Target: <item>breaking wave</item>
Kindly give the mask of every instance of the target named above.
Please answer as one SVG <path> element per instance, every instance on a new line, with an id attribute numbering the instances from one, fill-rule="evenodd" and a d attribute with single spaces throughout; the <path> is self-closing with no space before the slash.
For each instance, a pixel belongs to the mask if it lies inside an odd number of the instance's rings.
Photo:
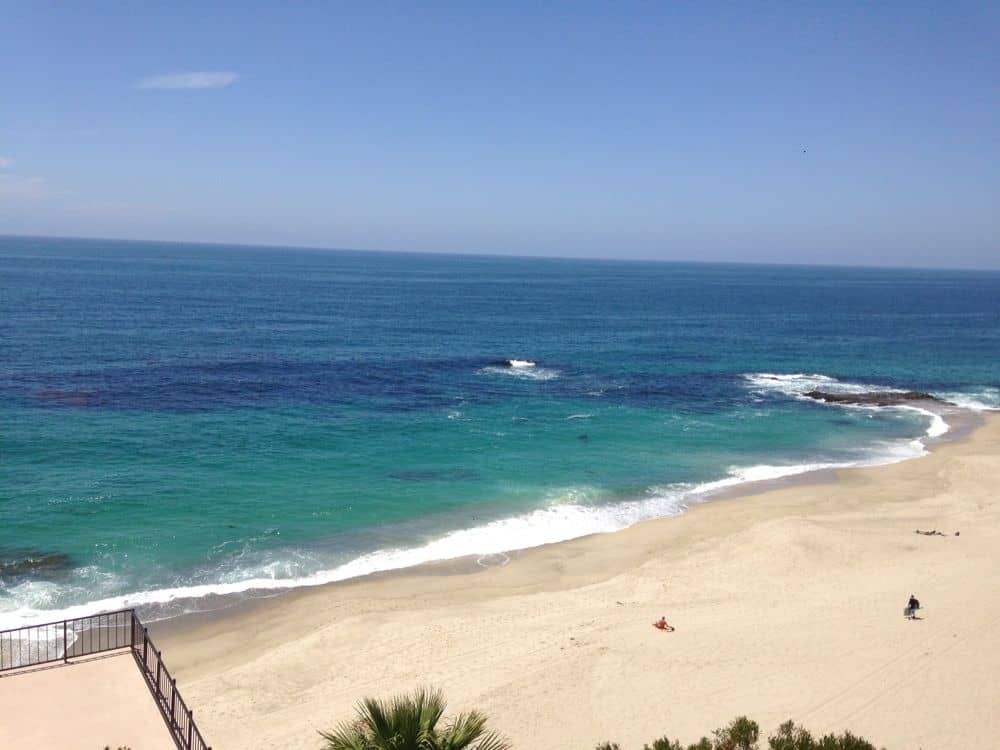
<path id="1" fill-rule="evenodd" d="M 721 492 L 754 483 L 767 482 L 818 471 L 894 463 L 926 454 L 926 449 L 919 440 L 878 444 L 875 451 L 863 460 L 775 465 L 730 466 L 724 477 L 700 483 L 677 483 L 648 489 L 641 497 L 614 500 L 593 487 L 574 487 L 552 492 L 543 499 L 543 506 L 525 513 L 443 533 L 417 545 L 382 549 L 362 554 L 346 562 L 296 576 L 293 571 L 301 570 L 302 560 L 279 560 L 242 570 L 231 570 L 224 581 L 141 591 L 57 609 L 51 608 L 59 593 L 56 583 L 28 582 L 7 590 L 18 606 L 0 613 L 0 628 L 10 628 L 38 621 L 77 617 L 99 611 L 164 604 L 184 600 L 316 586 L 429 563 L 471 557 L 483 566 L 491 557 L 503 561 L 507 553 L 595 534 L 614 532 L 646 520 L 678 515 L 690 506 Z M 199 611 L 199 604 L 192 602 L 173 614 Z"/>
<path id="2" fill-rule="evenodd" d="M 487 375 L 502 375 L 525 380 L 547 381 L 558 378 L 561 374 L 559 370 L 553 368 L 541 367 L 533 360 L 527 359 L 505 359 L 479 369 L 477 373 Z"/>
<path id="3" fill-rule="evenodd" d="M 951 391 L 936 393 L 934 394 L 962 408 L 977 412 L 988 411 L 1000 411 L 1000 388 L 992 387 L 985 387 L 967 391 Z"/>
<path id="4" fill-rule="evenodd" d="M 701 483 L 677 483 L 649 488 L 639 496 L 625 498 L 610 496 L 592 487 L 570 487 L 539 498 L 539 507 L 519 514 L 482 521 L 472 519 L 468 527 L 424 534 L 422 540 L 410 545 L 388 546 L 341 560 L 292 549 L 270 552 L 279 559 L 238 560 L 225 571 L 207 568 L 175 585 L 116 595 L 131 584 L 117 577 L 98 577 L 97 569 L 76 571 L 72 582 L 26 581 L 0 588 L 0 629 L 126 607 L 149 607 L 168 616 L 221 605 L 211 599 L 255 592 L 255 596 L 287 589 L 320 585 L 437 561 L 472 558 L 481 566 L 504 565 L 510 552 L 590 535 L 621 530 L 644 520 L 677 515 L 696 502 L 755 483 L 772 482 L 813 472 L 894 463 L 927 454 L 925 439 L 943 436 L 950 428 L 941 413 L 910 404 L 886 406 L 828 404 L 829 408 L 914 410 L 929 419 L 924 438 L 877 443 L 843 461 L 816 460 L 792 464 L 770 463 L 728 467 L 722 475 Z M 780 396 L 820 403 L 803 395 L 813 389 L 843 393 L 858 393 L 894 389 L 844 381 L 822 374 L 753 373 L 742 376 L 745 386 L 757 397 Z M 528 360 L 508 360 L 484 368 L 479 372 L 545 380 L 559 374 Z M 987 388 L 975 391 L 936 394 L 958 406 L 980 410 L 999 408 L 1000 391 Z M 64 605 L 102 591 L 108 595 L 82 604 Z M 582 419 L 592 415 L 578 412 L 564 419 Z"/>
<path id="5" fill-rule="evenodd" d="M 791 374 L 759 373 L 749 373 L 742 376 L 750 390 L 760 395 L 771 394 L 779 394 L 817 404 L 822 404 L 836 408 L 875 410 L 885 409 L 920 413 L 929 419 L 924 437 L 934 438 L 941 437 L 950 430 L 950 426 L 939 413 L 930 409 L 910 404 L 901 404 L 884 406 L 865 404 L 833 404 L 808 397 L 806 393 L 815 390 L 841 394 L 856 394 L 882 392 L 889 393 L 900 390 L 892 387 L 841 381 L 834 377 L 820 374 L 795 373 Z M 947 401 L 952 400 L 945 395 L 932 394 Z"/>

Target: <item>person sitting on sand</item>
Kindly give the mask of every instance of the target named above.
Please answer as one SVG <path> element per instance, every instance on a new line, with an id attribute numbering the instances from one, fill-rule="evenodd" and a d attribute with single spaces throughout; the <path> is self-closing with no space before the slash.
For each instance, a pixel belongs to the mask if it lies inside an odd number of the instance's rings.
<path id="1" fill-rule="evenodd" d="M 907 606 L 905 614 L 910 619 L 916 619 L 916 611 L 920 608 L 920 604 L 918 600 L 911 593 Z"/>
<path id="2" fill-rule="evenodd" d="M 659 620 L 653 623 L 653 626 L 657 628 L 666 632 L 672 632 L 676 629 L 667 623 L 665 616 L 661 616 Z"/>

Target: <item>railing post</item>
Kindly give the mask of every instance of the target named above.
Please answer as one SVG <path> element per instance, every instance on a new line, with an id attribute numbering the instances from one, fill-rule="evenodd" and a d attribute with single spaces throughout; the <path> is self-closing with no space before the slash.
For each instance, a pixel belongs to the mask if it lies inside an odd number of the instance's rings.
<path id="1" fill-rule="evenodd" d="M 158 650 L 156 653 L 157 659 L 156 682 L 157 691 L 160 692 L 160 678 L 162 661 L 161 654 L 162 652 Z"/>
<path id="2" fill-rule="evenodd" d="M 177 723 L 175 714 L 176 688 L 176 678 L 173 678 L 171 682 L 170 718 L 170 720 L 175 726 Z"/>
<path id="3" fill-rule="evenodd" d="M 191 746 L 192 731 L 193 725 L 193 711 L 189 709 L 188 724 L 187 742 L 187 746 L 188 750 L 190 750 Z"/>
<path id="4" fill-rule="evenodd" d="M 144 626 L 143 629 L 143 663 L 144 669 L 148 669 L 148 627 Z"/>
<path id="5" fill-rule="evenodd" d="M 67 625 L 68 623 L 65 619 L 63 622 L 63 638 L 64 652 L 63 657 L 64 663 L 68 663 L 68 649 L 67 642 L 68 644 L 67 633 Z"/>

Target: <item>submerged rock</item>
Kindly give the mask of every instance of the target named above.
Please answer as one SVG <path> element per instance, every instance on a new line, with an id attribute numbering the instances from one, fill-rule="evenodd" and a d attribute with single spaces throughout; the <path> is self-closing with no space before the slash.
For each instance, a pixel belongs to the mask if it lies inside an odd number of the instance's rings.
<path id="1" fill-rule="evenodd" d="M 462 469 L 445 469 L 443 470 L 428 470 L 424 471 L 416 470 L 402 470 L 388 473 L 386 476 L 393 479 L 409 481 L 462 481 L 471 480 L 477 478 L 477 474 L 473 471 Z"/>
<path id="2" fill-rule="evenodd" d="M 817 390 L 813 390 L 803 394 L 807 397 L 830 403 L 865 405 L 872 406 L 892 406 L 915 401 L 931 401 L 941 403 L 947 402 L 929 393 L 918 391 L 876 391 L 861 393 L 834 393 Z"/>
<path id="3" fill-rule="evenodd" d="M 0 578 L 11 578 L 22 577 L 30 575 L 34 576 L 64 572 L 73 567 L 70 556 L 64 553 L 56 552 L 25 551 L 16 554 L 0 553 Z"/>

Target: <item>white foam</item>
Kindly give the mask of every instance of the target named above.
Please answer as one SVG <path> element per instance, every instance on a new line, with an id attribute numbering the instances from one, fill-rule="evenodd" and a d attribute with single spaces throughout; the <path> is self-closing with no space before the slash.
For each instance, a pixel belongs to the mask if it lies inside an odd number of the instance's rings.
<path id="1" fill-rule="evenodd" d="M 930 421 L 925 433 L 926 437 L 936 438 L 945 434 L 950 430 L 950 426 L 941 415 L 928 409 L 908 404 L 900 404 L 883 406 L 866 404 L 850 404 L 832 403 L 811 398 L 805 395 L 808 391 L 817 390 L 846 394 L 876 392 L 891 393 L 900 391 L 894 388 L 839 381 L 835 378 L 819 374 L 794 374 L 753 373 L 742 375 L 756 393 L 776 392 L 795 398 L 839 408 L 850 408 L 872 410 L 891 409 L 913 411 L 927 416 Z"/>
<path id="2" fill-rule="evenodd" d="M 506 361 L 510 367 L 517 368 L 532 368 L 536 366 L 536 362 L 529 360 L 510 359 Z"/>
<path id="3" fill-rule="evenodd" d="M 834 393 L 894 392 L 900 389 L 884 386 L 846 382 L 827 375 L 799 373 L 789 374 L 763 373 L 749 373 L 742 376 L 752 390 L 757 393 L 780 393 L 793 397 L 809 398 L 803 395 L 810 390 L 822 390 Z M 975 411 L 987 411 L 1000 410 L 1000 388 L 986 386 L 967 391 L 944 391 L 931 393 L 936 397 L 949 402 L 959 407 Z"/>
<path id="4" fill-rule="evenodd" d="M 530 380 L 545 381 L 556 379 L 560 376 L 560 372 L 556 369 L 540 367 L 531 362 L 530 366 L 490 366 L 484 367 L 477 371 L 478 374 L 489 375 L 500 375 L 522 379 Z"/>
<path id="5" fill-rule="evenodd" d="M 809 398 L 803 395 L 811 390 L 823 390 L 829 392 L 846 394 L 894 390 L 886 387 L 840 381 L 833 377 L 820 374 L 795 373 L 791 374 L 759 373 L 749 373 L 742 376 L 754 390 L 761 393 L 776 392 L 795 397 Z"/>
<path id="6" fill-rule="evenodd" d="M 483 565 L 495 558 L 502 561 L 509 552 L 593 534 L 616 531 L 651 518 L 676 515 L 693 503 L 729 488 L 824 470 L 894 463 L 927 454 L 921 439 L 879 444 L 877 451 L 863 460 L 836 463 L 820 462 L 785 465 L 764 464 L 729 467 L 725 477 L 698 484 L 678 484 L 652 489 L 641 499 L 616 503 L 602 503 L 594 488 L 571 488 L 549 495 L 543 507 L 528 513 L 442 534 L 417 546 L 385 549 L 367 553 L 341 565 L 304 575 L 295 575 L 302 568 L 287 561 L 273 561 L 255 567 L 231 570 L 224 575 L 227 580 L 212 583 L 169 587 L 105 598 L 78 605 L 59 607 L 67 591 L 54 583 L 32 580 L 7 589 L 8 601 L 20 604 L 0 614 L 0 630 L 35 622 L 75 617 L 99 611 L 171 602 L 175 600 L 320 585 L 389 570 L 412 567 L 427 562 L 473 556 Z M 825 375 L 760 373 L 743 376 L 753 388 L 800 395 L 816 387 L 843 392 L 878 390 L 869 386 L 842 382 Z M 863 405 L 851 408 L 874 410 L 881 408 L 906 409 L 923 413 L 931 419 L 925 436 L 938 437 L 949 429 L 941 415 L 916 406 L 872 407 Z M 483 368 L 507 374 L 544 372 L 544 367 Z M 583 418 L 590 415 L 577 414 L 566 419 Z M 949 400 L 958 401 L 949 393 Z"/>
<path id="7" fill-rule="evenodd" d="M 360 556 L 340 566 L 296 578 L 256 577 L 237 581 L 165 588 L 106 598 L 57 610 L 38 607 L 39 601 L 0 614 L 0 629 L 17 627 L 35 621 L 77 617 L 95 612 L 169 602 L 177 599 L 242 593 L 252 590 L 271 590 L 321 585 L 384 571 L 411 567 L 425 563 L 471 556 L 482 558 L 593 534 L 619 530 L 643 519 L 680 513 L 683 507 L 679 497 L 658 496 L 619 504 L 589 505 L 595 493 L 587 488 L 572 488 L 553 495 L 548 505 L 525 514 L 447 533 L 420 546 L 380 550 Z"/>
<path id="8" fill-rule="evenodd" d="M 927 409 L 910 405 L 898 405 L 891 408 L 916 412 L 926 416 L 930 418 L 930 422 L 926 430 L 925 435 L 932 438 L 939 437 L 947 433 L 950 429 L 950 425 L 943 419 L 941 415 Z"/>
<path id="9" fill-rule="evenodd" d="M 678 515 L 691 504 L 736 486 L 824 470 L 895 463 L 926 454 L 926 447 L 918 440 L 879 444 L 877 452 L 862 460 L 838 463 L 822 462 L 782 465 L 731 466 L 723 478 L 696 484 L 682 483 L 650 488 L 642 498 L 616 503 L 603 502 L 601 492 L 591 487 L 571 487 L 548 494 L 544 507 L 516 516 L 496 520 L 468 528 L 451 531 L 416 546 L 378 550 L 360 556 L 341 565 L 302 576 L 290 577 L 295 566 L 279 560 L 249 571 L 235 570 L 226 575 L 230 580 L 208 584 L 180 586 L 116 596 L 59 609 L 44 606 L 55 602 L 54 584 L 28 583 L 40 597 L 31 596 L 27 590 L 10 589 L 13 600 L 23 602 L 18 608 L 0 613 L 0 629 L 16 627 L 34 622 L 76 617 L 102 611 L 164 603 L 180 599 L 315 586 L 386 571 L 407 568 L 430 562 L 473 556 L 480 564 L 494 556 L 502 560 L 506 553 L 584 536 L 621 530 L 646 519 Z"/>
<path id="10" fill-rule="evenodd" d="M 995 411 L 1000 410 L 1000 388 L 985 387 L 974 391 L 965 392 L 961 391 L 941 392 L 935 393 L 935 395 L 962 408 L 974 411 Z"/>
<path id="11" fill-rule="evenodd" d="M 566 417 L 565 416 L 565 420 L 569 420 L 586 419 L 591 418 L 594 414 L 586 413 L 582 413 L 580 414 L 573 414 Z"/>
<path id="12" fill-rule="evenodd" d="M 768 373 L 757 373 L 745 374 L 744 377 L 752 381 L 773 382 L 787 382 L 792 383 L 806 380 L 812 382 L 832 383 L 837 382 L 836 378 L 816 373 L 809 374 L 803 373 Z"/>

